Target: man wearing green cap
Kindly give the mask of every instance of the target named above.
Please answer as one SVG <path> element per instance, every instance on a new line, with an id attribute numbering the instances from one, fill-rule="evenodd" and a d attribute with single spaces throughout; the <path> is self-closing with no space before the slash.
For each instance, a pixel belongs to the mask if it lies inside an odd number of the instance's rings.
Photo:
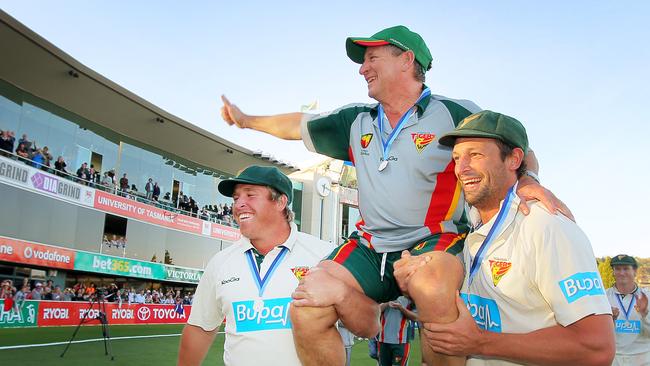
<path id="1" fill-rule="evenodd" d="M 380 103 L 350 105 L 323 115 L 295 113 L 267 116 L 248 116 L 223 96 L 222 116 L 228 124 L 262 131 L 284 139 L 302 139 L 308 149 L 338 159 L 351 161 L 356 166 L 361 220 L 357 226 L 359 230 L 303 281 L 295 293 L 291 313 L 298 352 L 304 364 L 343 364 L 343 349 L 334 325 L 338 317 L 357 335 L 372 338 L 379 330 L 379 303 L 393 300 L 403 293 L 411 296 L 425 321 L 451 322 L 458 316 L 453 298 L 462 278 L 462 267 L 454 255 L 460 252 L 468 229 L 464 199 L 454 175 L 450 149 L 438 144 L 438 137 L 453 129 L 462 119 L 479 110 L 475 103 L 433 95 L 424 82 L 425 72 L 431 68 L 432 55 L 421 36 L 403 26 L 385 29 L 368 38 L 347 38 L 346 44 L 347 55 L 361 66 L 359 72 L 368 84 L 368 95 Z M 558 203 L 551 202 L 552 194 L 525 176 L 527 194 L 543 200 L 554 210 Z M 398 287 L 393 275 L 393 264 L 402 257 L 402 251 L 406 251 L 402 268 L 410 273 Z M 430 364 L 445 365 L 450 357 L 434 355 L 424 346 L 425 357 Z M 536 161 L 531 158 L 531 168 L 536 170 Z M 311 341 L 316 337 L 320 338 L 318 344 Z"/>
<path id="2" fill-rule="evenodd" d="M 610 309 L 589 240 L 576 224 L 565 216 L 551 214 L 538 202 L 533 203 L 527 216 L 517 210 L 520 199 L 514 192 L 519 178 L 525 171 L 524 157 L 529 142 L 524 127 L 514 118 L 490 111 L 483 111 L 464 119 L 455 130 L 442 136 L 438 142 L 453 148 L 452 157 L 455 162 L 455 172 L 469 205 L 473 230 L 467 237 L 463 251 L 465 276 L 460 294 L 455 301 L 460 314 L 456 321 L 446 324 L 424 323 L 423 337 L 437 352 L 468 357 L 467 365 L 610 365 L 614 355 L 614 340 Z"/>
<path id="3" fill-rule="evenodd" d="M 225 331 L 226 335 L 223 358 L 226 365 L 258 366 L 262 364 L 300 365 L 294 344 L 288 313 L 292 292 L 304 275 L 333 249 L 333 245 L 306 234 L 298 232 L 289 205 L 292 199 L 292 184 L 288 177 L 274 167 L 251 166 L 242 171 L 237 177 L 219 182 L 218 189 L 222 195 L 234 198 L 233 215 L 240 228 L 242 237 L 231 246 L 217 253 L 208 263 L 199 284 L 194 298 L 192 311 L 182 335 L 179 356 L 179 365 L 200 365 L 212 343 L 218 327 L 226 319 Z"/>
<path id="4" fill-rule="evenodd" d="M 616 346 L 616 354 L 613 365 L 617 366 L 630 365 L 650 365 L 650 320 L 648 316 L 648 294 L 647 290 L 639 287 L 635 281 L 638 265 L 634 257 L 625 254 L 621 254 L 611 258 L 611 265 L 615 279 L 615 284 L 606 291 L 612 309 L 615 328 Z"/>

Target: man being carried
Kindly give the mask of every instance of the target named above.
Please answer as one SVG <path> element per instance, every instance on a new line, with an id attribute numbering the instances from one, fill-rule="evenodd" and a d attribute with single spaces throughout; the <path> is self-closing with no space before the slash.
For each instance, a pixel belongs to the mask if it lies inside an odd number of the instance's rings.
<path id="1" fill-rule="evenodd" d="M 237 177 L 219 182 L 218 188 L 220 193 L 234 199 L 233 210 L 235 221 L 239 224 L 242 238 L 233 245 L 216 254 L 209 262 L 201 279 L 194 297 L 192 311 L 182 335 L 178 365 L 200 365 L 213 341 L 218 328 L 226 318 L 226 337 L 223 356 L 225 365 L 256 366 L 266 364 L 289 365 L 300 365 L 294 344 L 288 313 L 292 292 L 296 287 L 300 278 L 332 250 L 333 245 L 306 234 L 298 232 L 289 205 L 293 197 L 291 180 L 274 167 L 251 166 L 242 171 Z"/>
<path id="2" fill-rule="evenodd" d="M 615 279 L 615 285 L 606 291 L 612 309 L 615 327 L 616 347 L 616 354 L 613 365 L 618 366 L 631 365 L 650 365 L 650 320 L 648 316 L 648 294 L 646 289 L 640 288 L 635 281 L 638 265 L 634 257 L 622 254 L 612 258 L 611 263 Z"/>
<path id="3" fill-rule="evenodd" d="M 270 116 L 248 116 L 223 96 L 222 116 L 227 123 L 262 131 L 284 139 L 301 139 L 310 150 L 339 159 L 353 161 L 357 171 L 360 213 L 363 220 L 358 226 L 359 230 L 306 277 L 294 294 L 291 315 L 298 354 L 305 365 L 342 365 L 345 361 L 344 349 L 335 327 L 338 317 L 357 336 L 373 338 L 379 330 L 379 303 L 393 300 L 406 291 L 416 303 L 421 321 L 451 322 L 458 317 L 453 297 L 461 282 L 463 273 L 460 263 L 454 255 L 460 251 L 468 229 L 464 199 L 453 173 L 454 166 L 449 148 L 438 145 L 438 137 L 453 129 L 461 119 L 480 109 L 473 103 L 434 95 L 424 83 L 425 73 L 431 66 L 432 56 L 423 39 L 403 25 L 381 30 L 370 38 L 348 38 L 346 42 L 347 55 L 361 66 L 359 72 L 367 81 L 368 95 L 380 103 L 368 105 L 351 105 L 321 116 L 293 113 Z M 393 264 L 400 259 L 402 250 L 410 250 L 415 256 L 404 260 L 404 268 L 412 268 L 400 289 L 393 276 Z M 523 177 L 521 193 L 550 201 L 553 196 L 528 177 Z M 423 351 L 429 364 L 444 365 L 449 362 L 464 363 L 464 359 L 435 355 L 425 345 Z M 531 159 L 531 168 L 536 169 L 535 159 Z M 422 260 L 428 261 L 426 265 L 417 267 Z"/>
<path id="4" fill-rule="evenodd" d="M 441 137 L 440 144 L 453 146 L 452 157 L 456 163 L 455 173 L 462 186 L 467 201 L 472 207 L 470 214 L 474 230 L 468 235 L 463 252 L 465 263 L 465 276 L 460 296 L 456 301 L 460 314 L 455 322 L 447 324 L 424 324 L 423 338 L 438 352 L 469 357 L 467 365 L 507 365 L 524 364 L 547 365 L 610 365 L 614 354 L 614 340 L 611 313 L 589 240 L 575 223 L 562 215 L 551 215 L 540 203 L 533 203 L 527 216 L 516 210 L 520 200 L 514 192 L 518 179 L 525 170 L 524 157 L 529 145 L 524 127 L 514 118 L 489 111 L 483 111 L 467 118 L 453 131 Z"/>

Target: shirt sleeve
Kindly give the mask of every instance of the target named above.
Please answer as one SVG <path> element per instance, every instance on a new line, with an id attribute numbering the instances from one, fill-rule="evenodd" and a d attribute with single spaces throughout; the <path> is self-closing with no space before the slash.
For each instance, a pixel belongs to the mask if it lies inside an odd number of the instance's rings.
<path id="1" fill-rule="evenodd" d="M 301 131 L 303 141 L 308 150 L 322 154 L 336 159 L 345 160 L 350 160 L 349 150 L 350 148 L 350 131 L 354 122 L 360 114 L 369 112 L 373 109 L 368 105 L 348 105 L 337 110 L 323 114 L 317 115 L 306 115 L 301 122 Z"/>
<path id="2" fill-rule="evenodd" d="M 211 331 L 220 326 L 223 321 L 224 317 L 222 310 L 222 304 L 220 292 L 221 286 L 213 260 L 207 267 L 198 285 L 194 296 L 190 315 L 186 323 L 200 327 L 206 331 Z"/>
<path id="3" fill-rule="evenodd" d="M 537 204 L 531 207 L 530 219 L 527 225 L 522 225 L 522 230 L 530 231 L 523 236 L 529 239 L 536 257 L 534 263 L 534 281 L 542 294 L 553 310 L 557 322 L 563 326 L 567 326 L 587 316 L 594 314 L 611 314 L 611 308 L 596 264 L 596 260 L 588 238 L 575 223 L 563 216 L 551 215 Z"/>

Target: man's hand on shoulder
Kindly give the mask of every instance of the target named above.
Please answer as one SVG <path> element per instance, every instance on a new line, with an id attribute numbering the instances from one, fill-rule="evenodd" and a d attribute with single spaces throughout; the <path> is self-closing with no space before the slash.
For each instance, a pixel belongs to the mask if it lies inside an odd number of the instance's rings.
<path id="1" fill-rule="evenodd" d="M 559 212 L 566 216 L 573 221 L 575 221 L 575 219 L 568 207 L 549 190 L 543 187 L 532 178 L 524 174 L 519 180 L 517 194 L 521 200 L 519 207 L 519 210 L 525 215 L 529 214 L 530 210 L 527 204 L 527 201 L 534 200 L 538 200 L 547 208 L 550 213 L 555 214 Z"/>

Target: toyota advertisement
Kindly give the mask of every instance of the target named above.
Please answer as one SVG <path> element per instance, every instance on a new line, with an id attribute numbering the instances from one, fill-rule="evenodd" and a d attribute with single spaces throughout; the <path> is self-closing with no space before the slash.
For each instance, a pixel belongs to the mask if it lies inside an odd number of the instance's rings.
<path id="1" fill-rule="evenodd" d="M 9 309 L 5 309 L 4 300 L 0 300 L 0 328 L 12 327 L 71 326 L 77 325 L 85 317 L 88 321 L 84 324 L 91 325 L 100 324 L 98 320 L 92 320 L 99 316 L 100 309 L 99 304 L 95 302 L 92 307 L 89 302 L 32 301 L 28 300 L 19 304 L 15 304 Z M 175 305 L 131 304 L 105 303 L 105 310 L 109 324 L 181 324 L 185 323 L 191 311 L 191 305 L 184 305 L 182 312 L 177 311 Z"/>

